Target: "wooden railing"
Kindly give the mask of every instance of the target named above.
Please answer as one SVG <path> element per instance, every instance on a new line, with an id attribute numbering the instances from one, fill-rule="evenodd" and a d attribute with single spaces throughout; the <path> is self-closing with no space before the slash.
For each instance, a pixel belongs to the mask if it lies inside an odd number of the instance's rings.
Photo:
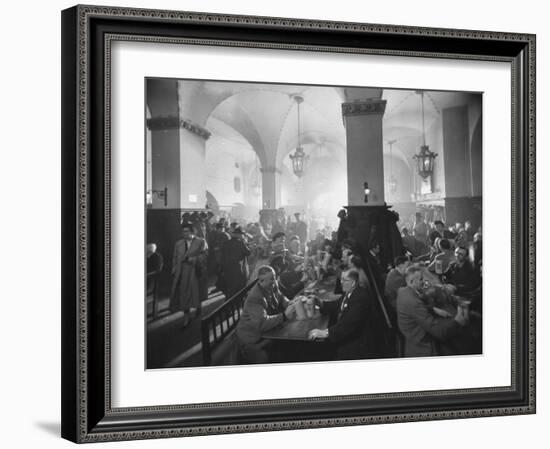
<path id="1" fill-rule="evenodd" d="M 236 327 L 241 315 L 244 302 L 250 289 L 256 284 L 257 280 L 254 280 L 219 307 L 201 320 L 201 334 L 203 361 L 203 365 L 211 365 L 213 360 L 213 353 Z"/>

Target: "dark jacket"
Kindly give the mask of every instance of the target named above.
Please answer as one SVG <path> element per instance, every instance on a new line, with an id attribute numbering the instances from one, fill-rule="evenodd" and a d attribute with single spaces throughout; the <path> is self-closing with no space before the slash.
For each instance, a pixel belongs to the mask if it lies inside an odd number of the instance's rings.
<path id="1" fill-rule="evenodd" d="M 461 267 L 456 261 L 450 263 L 446 272 L 445 273 L 446 281 L 456 286 L 457 288 L 457 294 L 466 294 L 478 287 L 481 282 L 479 275 L 468 261 L 465 261 Z"/>
<path id="2" fill-rule="evenodd" d="M 250 254 L 249 248 L 242 240 L 232 239 L 224 243 L 222 248 L 221 257 L 222 274 L 224 281 L 224 293 L 228 299 L 246 286 L 249 273 L 248 262 L 247 258 Z"/>
<path id="3" fill-rule="evenodd" d="M 335 323 L 328 327 L 329 335 L 328 340 L 336 345 L 337 357 L 338 360 L 345 360 L 362 359 L 374 357 L 375 341 L 372 324 L 373 314 L 373 304 L 372 299 L 368 296 L 367 291 L 360 287 L 356 287 L 349 295 L 345 295 L 340 301 L 323 302 L 321 305 L 321 312 L 332 314 L 336 317 Z"/>

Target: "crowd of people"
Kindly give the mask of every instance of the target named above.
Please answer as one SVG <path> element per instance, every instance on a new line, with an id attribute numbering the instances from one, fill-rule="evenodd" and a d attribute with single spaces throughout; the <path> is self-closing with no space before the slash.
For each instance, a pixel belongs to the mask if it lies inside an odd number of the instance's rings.
<path id="1" fill-rule="evenodd" d="M 295 213 L 293 217 L 286 216 L 283 210 L 279 210 L 276 217 L 264 226 L 259 222 L 246 222 L 239 220 L 232 220 L 228 217 L 216 217 L 211 211 L 184 213 L 181 218 L 181 238 L 175 242 L 172 254 L 171 272 L 170 309 L 172 313 L 181 311 L 185 314 L 184 326 L 201 314 L 201 304 L 207 299 L 209 287 L 215 286 L 215 290 L 221 291 L 228 300 L 245 287 L 250 280 L 256 278 L 258 269 L 264 262 L 276 267 L 282 290 L 288 295 L 292 296 L 292 292 L 300 289 L 306 278 L 319 276 L 324 262 L 326 266 L 325 236 L 331 232 L 329 228 L 319 229 L 312 241 L 308 242 L 308 229 L 315 227 L 302 219 L 300 213 Z M 148 283 L 157 277 L 163 267 L 153 267 L 152 261 L 162 257 L 156 250 L 156 243 L 149 243 L 147 255 L 148 265 Z M 312 254 L 310 258 L 305 257 L 305 253 Z"/>
<path id="2" fill-rule="evenodd" d="M 481 229 L 474 233 L 470 221 L 447 228 L 442 221 L 427 223 L 417 219 L 413 225 L 400 229 L 405 252 L 388 265 L 381 262 L 379 242 L 374 241 L 366 248 L 361 248 L 350 238 L 340 239 L 338 232 L 328 228 L 318 230 L 310 237 L 311 228 L 298 212 L 293 219 L 282 214 L 267 226 L 257 222 L 247 224 L 215 217 L 210 213 L 187 214 L 182 217 L 182 238 L 175 243 L 172 262 L 171 310 L 181 310 L 190 319 L 200 315 L 202 301 L 206 300 L 208 285 L 214 284 L 229 299 L 240 291 L 252 280 L 259 279 L 247 296 L 237 330 L 241 353 L 245 362 L 264 363 L 270 361 L 269 344 L 261 335 L 295 316 L 296 300 L 308 284 L 335 279 L 332 293 L 322 299 L 316 298 L 317 309 L 331 317 L 328 329 L 314 329 L 308 334 L 311 340 L 326 340 L 335 345 L 337 359 L 359 359 L 388 356 L 428 356 L 477 351 L 481 340 L 479 335 L 469 339 L 465 346 L 456 345 L 456 339 L 468 329 L 472 316 L 481 316 Z M 387 346 L 381 351 L 380 341 L 387 338 L 389 328 L 397 351 L 385 353 Z"/>

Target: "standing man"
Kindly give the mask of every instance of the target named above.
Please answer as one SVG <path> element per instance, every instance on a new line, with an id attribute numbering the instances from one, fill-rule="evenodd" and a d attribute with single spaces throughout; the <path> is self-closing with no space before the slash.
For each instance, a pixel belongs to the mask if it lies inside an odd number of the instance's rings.
<path id="1" fill-rule="evenodd" d="M 222 250 L 225 243 L 229 241 L 231 237 L 225 230 L 225 222 L 221 220 L 215 225 L 215 230 L 210 233 L 209 247 L 212 252 L 211 256 L 213 264 L 213 270 L 216 275 L 216 289 L 220 291 L 224 291 L 224 280 L 222 274 Z"/>
<path id="2" fill-rule="evenodd" d="M 267 350 L 269 342 L 261 338 L 264 333 L 276 327 L 285 321 L 290 319 L 294 316 L 295 306 L 285 297 L 281 293 L 276 283 L 275 272 L 272 267 L 263 265 L 258 269 L 258 282 L 250 291 L 244 303 L 243 310 L 236 331 L 241 352 L 245 360 L 250 363 L 266 363 L 270 361 Z"/>
<path id="3" fill-rule="evenodd" d="M 335 322 L 325 330 L 314 329 L 309 332 L 308 336 L 309 340 L 326 339 L 336 345 L 336 359 L 341 360 L 353 360 L 371 358 L 375 356 L 376 337 L 373 331 L 372 320 L 374 316 L 373 311 L 373 302 L 364 289 L 359 286 L 359 273 L 352 269 L 344 272 L 341 278 L 342 288 L 345 294 L 340 301 L 321 301 L 319 305 L 322 313 L 328 314 L 336 318 Z"/>
<path id="4" fill-rule="evenodd" d="M 222 248 L 221 260 L 224 283 L 224 293 L 227 300 L 235 294 L 245 287 L 248 279 L 249 271 L 247 258 L 251 253 L 244 239 L 244 233 L 240 227 L 236 226 L 231 233 L 231 239 L 224 244 Z"/>
<path id="5" fill-rule="evenodd" d="M 423 218 L 421 213 L 418 212 L 415 214 L 415 218 L 413 226 L 413 234 L 416 239 L 425 244 L 427 239 L 428 233 L 428 227 Z"/>
<path id="6" fill-rule="evenodd" d="M 201 271 L 205 265 L 207 250 L 208 249 L 206 241 L 194 235 L 194 228 L 191 222 L 185 222 L 181 225 L 182 231 L 182 239 L 178 240 L 175 244 L 173 256 L 171 273 L 173 278 L 171 291 L 170 308 L 172 312 L 183 311 L 185 315 L 184 326 L 188 324 L 191 319 L 191 313 L 198 315 L 201 309 L 199 280 L 202 274 Z"/>
<path id="7" fill-rule="evenodd" d="M 405 275 L 407 286 L 399 289 L 397 297 L 397 305 L 398 325 L 405 339 L 404 357 L 439 356 L 438 341 L 444 341 L 459 333 L 461 327 L 465 326 L 467 318 L 460 307 L 454 317 L 444 318 L 434 316 L 422 298 L 421 290 L 423 278 L 422 268 L 411 265 L 407 270 Z"/>

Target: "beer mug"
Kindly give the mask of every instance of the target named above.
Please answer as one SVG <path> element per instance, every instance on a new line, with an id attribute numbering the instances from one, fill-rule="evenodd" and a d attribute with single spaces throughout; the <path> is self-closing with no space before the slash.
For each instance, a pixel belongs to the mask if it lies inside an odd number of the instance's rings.
<path id="1" fill-rule="evenodd" d="M 309 318 L 313 318 L 314 316 L 315 311 L 314 304 L 314 298 L 312 297 L 307 297 L 305 305 L 306 315 Z"/>
<path id="2" fill-rule="evenodd" d="M 443 274 L 443 262 L 440 260 L 436 260 L 435 263 L 435 273 L 439 275 Z"/>
<path id="3" fill-rule="evenodd" d="M 301 297 L 297 297 L 295 301 L 295 307 L 297 318 L 297 320 L 301 321 L 307 319 L 307 313 L 303 303 Z"/>

